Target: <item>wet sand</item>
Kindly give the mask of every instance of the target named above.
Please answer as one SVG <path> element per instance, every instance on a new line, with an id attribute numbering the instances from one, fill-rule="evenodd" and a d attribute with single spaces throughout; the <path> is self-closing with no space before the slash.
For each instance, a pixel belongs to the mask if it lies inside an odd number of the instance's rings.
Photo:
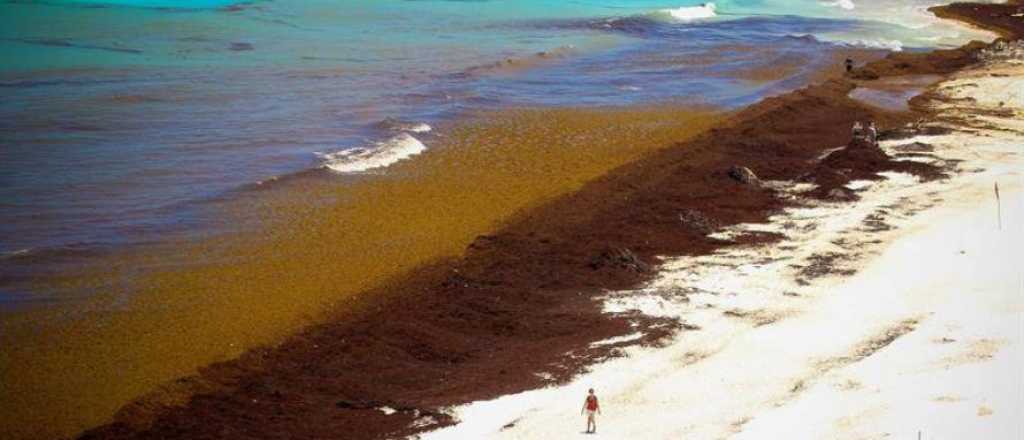
<path id="1" fill-rule="evenodd" d="M 685 325 L 628 313 L 608 316 L 595 299 L 606 289 L 627 289 L 652 278 L 660 255 L 702 255 L 725 246 L 777 240 L 777 235 L 753 233 L 725 240 L 706 237 L 706 225 L 720 227 L 763 220 L 789 203 L 772 189 L 739 184 L 726 173 L 733 164 L 748 166 L 764 180 L 809 179 L 822 185 L 815 197 L 823 198 L 855 177 L 873 177 L 876 172 L 905 167 L 873 154 L 834 158 L 857 167 L 855 176 L 842 176 L 815 161 L 826 151 L 849 142 L 849 126 L 855 120 L 875 119 L 886 129 L 919 117 L 863 105 L 847 97 L 854 83 L 836 80 L 754 105 L 708 133 L 623 166 L 567 195 L 550 194 L 555 200 L 522 212 L 491 234 L 446 241 L 453 251 L 409 276 L 381 281 L 382 286 L 349 300 L 344 314 L 305 330 L 275 347 L 248 351 L 239 358 L 204 367 L 199 375 L 166 384 L 164 389 L 122 409 L 113 423 L 89 432 L 85 438 L 321 437 L 352 433 L 351 438 L 375 438 L 416 432 L 452 422 L 441 408 L 567 380 L 587 365 L 614 355 L 623 346 L 639 343 L 654 344 Z M 872 74 L 882 76 L 894 73 L 948 73 L 967 64 L 973 46 L 935 62 L 914 54 L 910 68 L 902 61 L 869 66 Z M 631 334 L 646 329 L 645 338 L 588 348 L 595 341 Z M 923 166 L 905 170 L 936 178 L 938 171 Z M 268 279 L 239 285 L 239 290 L 279 281 Z M 151 355 L 167 357 L 172 348 L 161 346 Z M 383 405 L 398 411 L 389 415 L 376 409 Z"/>

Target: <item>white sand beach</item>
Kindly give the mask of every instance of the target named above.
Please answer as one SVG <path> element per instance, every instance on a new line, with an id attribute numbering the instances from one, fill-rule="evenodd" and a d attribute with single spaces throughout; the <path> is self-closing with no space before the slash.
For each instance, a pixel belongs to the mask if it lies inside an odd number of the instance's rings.
<path id="1" fill-rule="evenodd" d="M 609 313 L 638 310 L 648 314 L 679 317 L 690 326 L 663 347 L 627 348 L 620 357 L 596 366 L 567 385 L 550 387 L 450 409 L 461 424 L 422 435 L 423 440 L 482 438 L 557 439 L 586 435 L 580 410 L 587 388 L 595 388 L 603 406 L 595 437 L 621 439 L 883 439 L 1024 439 L 1024 179 L 1024 63 L 1018 52 L 995 53 L 984 66 L 958 73 L 936 87 L 938 116 L 924 125 L 952 128 L 951 134 L 885 141 L 881 147 L 908 160 L 930 161 L 955 169 L 950 179 L 922 183 L 910 175 L 888 174 L 885 181 L 852 183 L 862 200 L 847 204 L 809 203 L 775 217 L 770 224 L 747 225 L 715 233 L 724 236 L 753 230 L 781 232 L 788 237 L 779 244 L 725 250 L 711 256 L 666 259 L 660 277 L 642 290 L 608 293 L 605 306 Z M 802 184 L 771 183 L 794 193 L 807 190 Z"/>

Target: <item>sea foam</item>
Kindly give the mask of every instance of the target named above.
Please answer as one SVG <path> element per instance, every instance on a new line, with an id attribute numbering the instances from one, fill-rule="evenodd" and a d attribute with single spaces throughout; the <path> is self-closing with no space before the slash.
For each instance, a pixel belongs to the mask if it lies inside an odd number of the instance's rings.
<path id="1" fill-rule="evenodd" d="M 667 15 L 677 21 L 691 21 L 716 17 L 716 7 L 715 3 L 706 3 L 699 6 L 686 6 L 673 9 L 663 9 L 658 12 Z"/>
<path id="2" fill-rule="evenodd" d="M 426 123 L 418 122 L 411 122 L 389 117 L 376 124 L 377 129 L 395 132 L 400 132 L 423 133 L 431 131 L 432 127 Z"/>
<path id="3" fill-rule="evenodd" d="M 353 148 L 330 153 L 319 154 L 324 160 L 324 167 L 339 173 L 356 173 L 389 166 L 400 161 L 419 154 L 426 150 L 426 146 L 418 139 L 407 133 L 401 133 L 388 139 L 374 143 L 373 147 L 365 148 Z"/>
<path id="4" fill-rule="evenodd" d="M 826 6 L 838 7 L 847 10 L 853 10 L 856 8 L 856 4 L 851 0 L 836 0 L 838 1 L 824 2 L 820 3 Z"/>
<path id="5" fill-rule="evenodd" d="M 875 39 L 871 40 L 865 39 L 858 39 L 846 42 L 847 45 L 857 47 L 862 47 L 872 49 L 881 49 L 899 52 L 903 50 L 903 43 L 898 40 Z"/>

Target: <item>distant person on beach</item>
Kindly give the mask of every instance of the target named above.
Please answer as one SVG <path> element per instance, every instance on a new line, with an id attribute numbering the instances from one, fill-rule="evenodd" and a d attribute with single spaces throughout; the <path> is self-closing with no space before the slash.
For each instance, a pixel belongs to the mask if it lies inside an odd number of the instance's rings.
<path id="1" fill-rule="evenodd" d="M 852 127 L 852 136 L 854 140 L 858 140 L 863 138 L 864 134 L 863 135 L 864 128 L 860 121 L 855 121 Z"/>
<path id="2" fill-rule="evenodd" d="M 845 68 L 847 73 L 851 72 L 854 66 L 854 61 L 850 58 L 846 58 L 845 63 Z"/>
<path id="3" fill-rule="evenodd" d="M 581 410 L 581 415 L 585 413 L 587 416 L 587 424 L 586 433 L 591 434 L 596 432 L 596 427 L 595 414 L 600 414 L 600 407 L 596 396 L 593 389 L 591 388 L 588 395 L 585 400 L 583 407 Z"/>
<path id="4" fill-rule="evenodd" d="M 869 142 L 873 145 L 877 146 L 878 143 L 877 138 L 877 129 L 873 121 L 868 123 L 867 132 L 867 138 Z"/>

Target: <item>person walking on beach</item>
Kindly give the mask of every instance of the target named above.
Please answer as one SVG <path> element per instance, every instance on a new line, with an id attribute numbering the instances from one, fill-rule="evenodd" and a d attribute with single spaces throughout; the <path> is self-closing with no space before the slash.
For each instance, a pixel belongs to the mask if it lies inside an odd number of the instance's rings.
<path id="1" fill-rule="evenodd" d="M 867 132 L 868 141 L 874 146 L 878 146 L 877 134 L 878 136 L 877 129 L 875 123 L 872 121 L 868 123 Z"/>
<path id="2" fill-rule="evenodd" d="M 845 63 L 845 68 L 847 73 L 851 72 L 854 66 L 854 61 L 850 58 L 846 58 Z"/>
<path id="3" fill-rule="evenodd" d="M 600 407 L 596 396 L 592 387 L 589 391 L 581 410 L 581 415 L 585 413 L 587 416 L 587 424 L 586 433 L 591 434 L 596 433 L 596 427 L 595 414 L 600 414 Z"/>
<path id="4" fill-rule="evenodd" d="M 862 139 L 864 135 L 863 132 L 863 127 L 860 121 L 855 121 L 852 127 L 852 136 L 855 141 Z"/>

